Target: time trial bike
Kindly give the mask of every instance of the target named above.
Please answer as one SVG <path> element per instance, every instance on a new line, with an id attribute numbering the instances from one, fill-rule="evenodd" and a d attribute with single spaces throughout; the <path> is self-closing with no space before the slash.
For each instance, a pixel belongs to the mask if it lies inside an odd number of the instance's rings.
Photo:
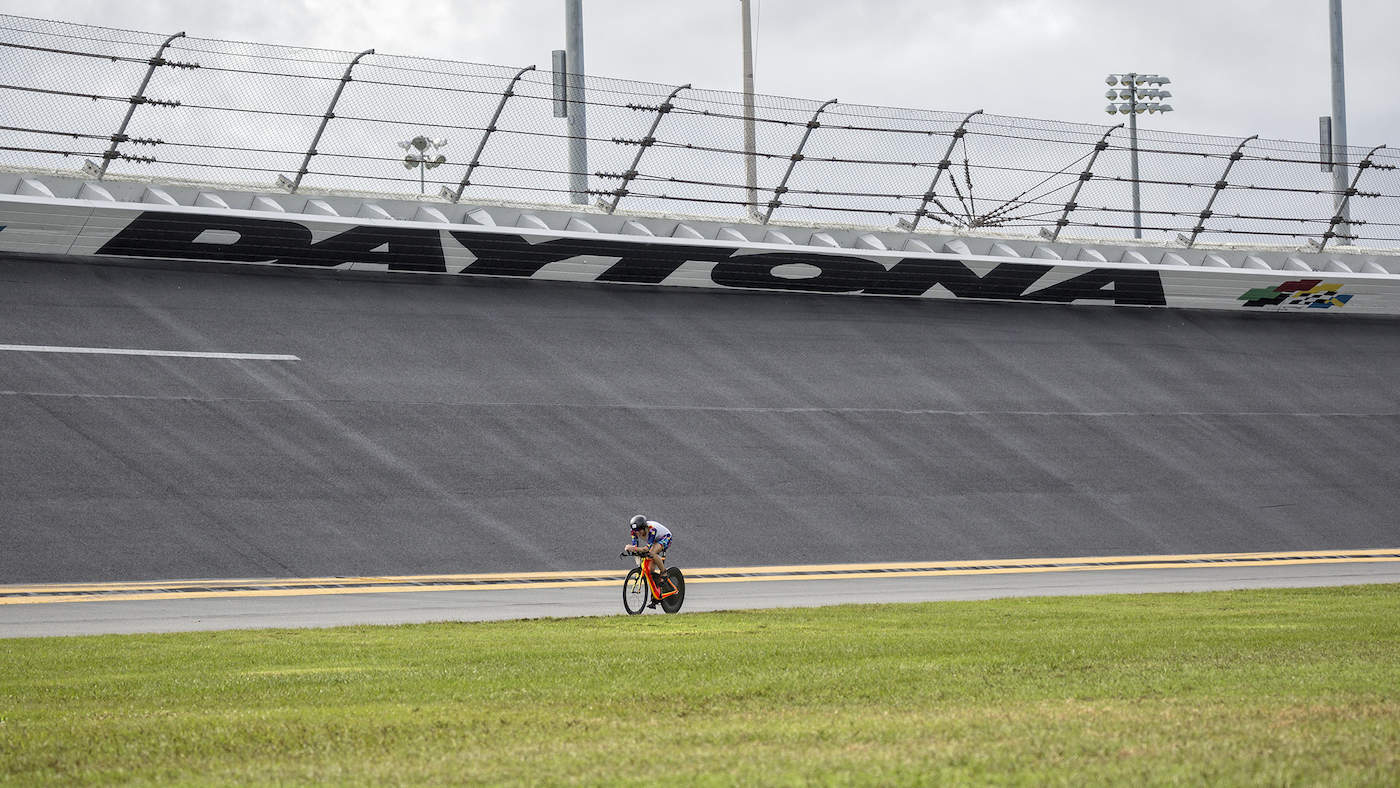
<path id="1" fill-rule="evenodd" d="M 642 556 L 642 563 L 628 572 L 624 580 L 623 591 L 624 608 L 629 615 L 641 614 L 648 607 L 658 604 L 666 614 L 679 612 L 684 600 L 684 576 L 678 567 L 670 567 L 662 574 L 653 573 L 654 562 L 650 556 Z M 622 552 L 619 557 L 634 558 L 637 554 Z"/>

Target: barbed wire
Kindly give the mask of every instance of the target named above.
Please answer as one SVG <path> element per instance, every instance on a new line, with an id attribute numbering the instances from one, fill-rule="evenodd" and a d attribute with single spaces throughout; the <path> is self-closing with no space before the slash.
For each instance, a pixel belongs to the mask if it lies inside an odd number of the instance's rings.
<path id="1" fill-rule="evenodd" d="M 751 112 L 737 93 L 586 76 L 587 101 L 563 104 L 588 110 L 590 132 L 574 136 L 552 112 L 557 75 L 549 71 L 455 61 L 319 49 L 195 38 L 0 15 L 0 44 L 13 64 L 0 108 L 1 164 L 63 169 L 82 159 L 101 158 L 114 176 L 140 177 L 144 172 L 194 181 L 268 183 L 263 177 L 296 174 L 296 182 L 415 196 L 410 185 L 468 189 L 463 196 L 579 206 L 587 197 L 640 207 L 659 206 L 746 222 L 760 210 L 777 220 L 889 227 L 895 220 L 926 219 L 935 226 L 1010 231 L 1070 228 L 1117 239 L 1133 233 L 1286 239 L 1338 237 L 1400 250 L 1400 179 L 1395 152 L 1352 147 L 1334 152 L 1349 178 L 1344 189 L 1325 171 L 1327 152 L 1310 143 L 1140 131 L 1135 139 L 1120 127 L 982 114 L 846 104 L 757 95 Z M 465 137 L 472 161 L 451 161 L 447 180 L 384 170 L 405 163 L 392 146 L 405 127 L 432 136 Z M 567 150 L 573 140 L 585 141 L 590 162 L 574 163 Z M 177 58 L 198 55 L 196 64 L 170 61 L 155 49 L 163 39 Z M 742 145 L 741 125 L 753 122 L 759 144 Z M 1133 179 L 1127 164 L 1136 155 L 1143 174 Z M 129 109 L 119 128 L 113 115 L 118 105 Z M 1141 192 L 1141 208 L 1129 206 L 1133 190 Z M 741 173 L 753 161 L 757 182 Z"/>
<path id="2" fill-rule="evenodd" d="M 12 49 L 82 57 L 96 58 L 113 62 L 147 63 L 150 58 L 127 57 L 75 50 L 67 50 L 49 47 L 42 47 L 11 42 L 0 41 L 0 47 Z"/>
<path id="3" fill-rule="evenodd" d="M 980 221 L 960 225 L 948 222 L 937 216 L 929 217 L 947 226 L 995 226 L 999 228 L 1039 228 L 1053 226 L 1052 221 L 1028 221 L 1038 217 L 1050 217 L 1060 208 L 1057 204 L 1022 200 L 1016 207 L 1039 206 L 1055 210 L 1022 213 L 1014 218 L 1021 223 Z M 785 207 L 835 212 L 912 216 L 915 212 L 807 202 L 803 203 L 782 203 Z M 634 196 L 653 199 L 739 206 L 752 205 L 749 201 L 667 195 L 662 193 L 634 192 Z M 278 173 L 280 169 L 206 163 L 174 159 L 162 160 L 145 159 L 149 163 L 208 166 L 212 168 L 248 172 Z M 1217 217 L 1303 224 L 1326 223 L 1330 220 L 1298 216 L 1288 217 L 1236 214 L 1221 214 Z M 1215 234 L 1293 237 L 1312 237 L 1316 233 L 1293 233 L 1276 229 L 1252 231 L 1233 228 L 1217 228 L 1210 231 Z M 911 200 L 918 199 L 918 195 L 846 192 L 792 191 L 813 195 L 855 197 L 876 197 Z M 67 156 L 97 156 L 96 151 L 86 151 L 0 146 L 0 150 L 45 153 Z M 524 186 L 518 183 L 478 183 L 483 188 L 555 193 L 557 188 Z M 485 169 L 558 175 L 571 173 L 554 170 L 496 165 L 483 165 Z M 1071 226 L 1107 229 L 1132 229 L 1134 225 L 1102 222 L 1076 222 Z M 312 169 L 307 173 L 334 178 L 362 178 L 359 174 Z M 1130 209 L 1106 205 L 1084 207 L 1095 212 L 1114 214 L 1131 213 Z M 1143 210 L 1145 215 L 1194 218 L 1195 214 L 1177 211 Z M 398 161 L 391 157 L 370 157 L 327 154 L 327 158 L 348 158 L 383 162 Z M 1189 226 L 1146 226 L 1142 229 L 1175 232 L 1190 230 Z M 401 183 L 419 182 L 417 178 L 376 176 L 376 180 Z M 1369 226 L 1400 227 L 1400 223 L 1366 222 Z M 742 190 L 743 184 L 715 183 L 711 185 Z M 1382 236 L 1357 236 L 1361 240 L 1387 240 Z M 590 190 L 590 194 L 605 196 L 613 192 Z M 449 185 L 446 181 L 430 180 L 435 185 Z M 270 151 L 291 154 L 296 151 Z M 140 160 L 139 156 L 122 159 Z M 946 210 L 948 216 L 956 215 Z"/>

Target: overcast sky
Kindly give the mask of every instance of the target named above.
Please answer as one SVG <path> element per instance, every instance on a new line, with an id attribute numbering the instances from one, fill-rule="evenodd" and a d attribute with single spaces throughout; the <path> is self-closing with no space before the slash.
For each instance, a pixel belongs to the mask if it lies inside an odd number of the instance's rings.
<path id="1" fill-rule="evenodd" d="M 1315 141 L 1318 117 L 1330 112 L 1327 0 L 871 0 L 752 0 L 757 14 L 757 90 L 769 94 L 954 111 L 982 108 L 990 113 L 1106 124 L 1103 76 L 1110 72 L 1156 72 L 1172 77 L 1174 114 L 1143 118 L 1145 128 Z M 0 0 L 0 12 L 167 33 L 183 31 L 192 36 L 433 57 L 548 68 L 552 49 L 563 48 L 563 0 L 48 0 Z M 590 74 L 729 90 L 740 90 L 740 0 L 584 0 L 586 66 Z M 1400 144 L 1400 57 L 1394 40 L 1400 28 L 1400 3 L 1395 0 L 1345 0 L 1349 138 L 1351 145 Z"/>

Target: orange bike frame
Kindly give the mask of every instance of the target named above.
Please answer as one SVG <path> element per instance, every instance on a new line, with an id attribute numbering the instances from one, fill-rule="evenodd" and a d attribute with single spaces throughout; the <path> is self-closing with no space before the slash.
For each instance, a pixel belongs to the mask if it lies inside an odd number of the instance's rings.
<path id="1" fill-rule="evenodd" d="M 653 559 L 649 556 L 647 556 L 642 559 L 641 565 L 643 577 L 645 578 L 654 599 L 663 599 L 679 592 L 674 583 L 671 584 L 671 591 L 663 594 L 658 587 L 652 576 Z"/>

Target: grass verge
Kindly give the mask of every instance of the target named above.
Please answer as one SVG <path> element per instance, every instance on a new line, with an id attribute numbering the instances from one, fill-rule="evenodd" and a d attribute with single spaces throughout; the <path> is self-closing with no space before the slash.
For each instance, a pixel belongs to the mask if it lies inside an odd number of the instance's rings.
<path id="1" fill-rule="evenodd" d="M 118 782 L 235 784 L 652 783 L 664 777 L 684 783 L 1029 783 L 1396 784 L 1400 779 L 1400 584 L 1339 588 L 1029 599 L 543 621 L 0 640 L 0 783 L 26 785 Z"/>

